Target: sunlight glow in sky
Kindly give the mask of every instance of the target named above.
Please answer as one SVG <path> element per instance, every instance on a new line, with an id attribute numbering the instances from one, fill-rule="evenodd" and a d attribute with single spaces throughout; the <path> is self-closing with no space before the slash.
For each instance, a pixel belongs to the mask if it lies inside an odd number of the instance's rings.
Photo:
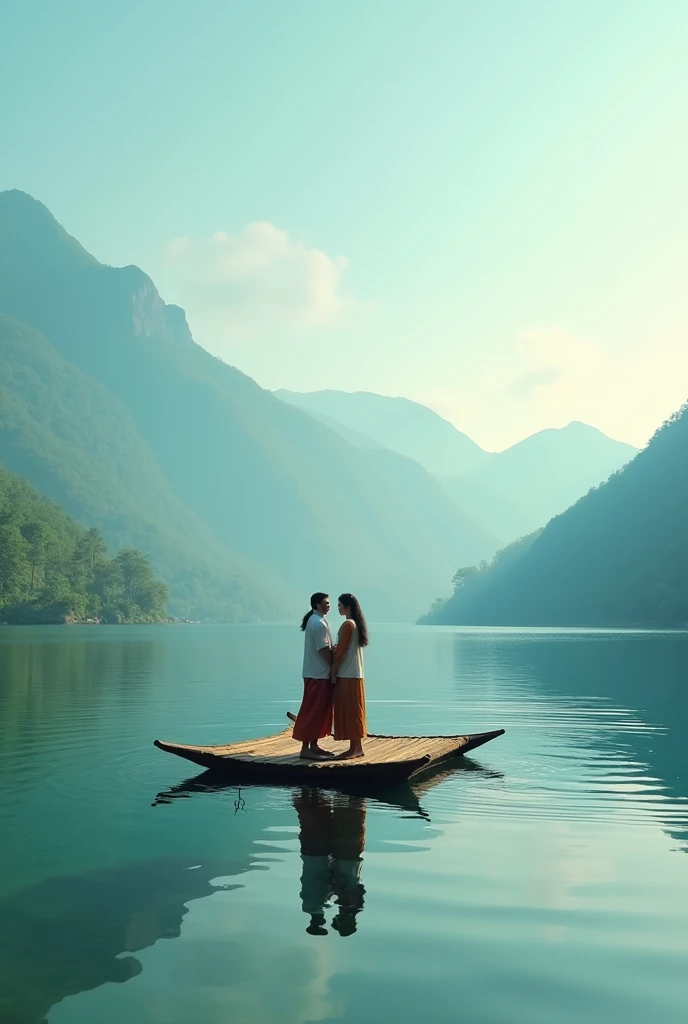
<path id="1" fill-rule="evenodd" d="M 688 4 L 626 0 L 491 0 L 485 3 L 450 0 L 323 3 L 313 0 L 243 4 L 218 0 L 132 0 L 60 3 L 6 0 L 1 14 L 3 122 L 0 188 L 20 187 L 45 203 L 65 227 L 102 261 L 117 265 L 136 263 L 150 274 L 166 300 L 184 305 L 196 340 L 270 388 L 368 390 L 424 401 L 487 448 L 501 448 L 543 427 L 583 420 L 622 440 L 640 445 L 688 396 L 688 61 Z"/>

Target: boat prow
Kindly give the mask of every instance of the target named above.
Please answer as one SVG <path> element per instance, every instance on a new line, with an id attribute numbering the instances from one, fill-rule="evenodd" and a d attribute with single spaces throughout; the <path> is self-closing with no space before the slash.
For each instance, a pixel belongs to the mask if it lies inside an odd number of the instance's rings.
<path id="1" fill-rule="evenodd" d="M 206 746 L 180 744 L 158 740 L 153 741 L 156 747 L 206 768 L 231 772 L 250 778 L 259 778 L 265 780 L 304 782 L 312 785 L 325 786 L 356 782 L 378 782 L 408 779 L 445 761 L 467 753 L 505 733 L 503 729 L 480 733 L 448 736 L 399 736 L 369 735 L 365 741 L 365 757 L 358 759 L 339 761 L 335 757 L 346 749 L 346 744 L 320 741 L 332 754 L 333 760 L 312 761 L 301 759 L 290 728 L 271 736 L 224 745 Z"/>

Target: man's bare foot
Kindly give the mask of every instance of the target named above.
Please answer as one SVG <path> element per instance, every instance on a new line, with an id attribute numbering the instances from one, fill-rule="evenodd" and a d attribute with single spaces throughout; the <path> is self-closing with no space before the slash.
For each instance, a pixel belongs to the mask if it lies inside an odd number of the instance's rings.
<path id="1" fill-rule="evenodd" d="M 330 758 L 326 755 L 324 755 L 314 751 L 308 749 L 300 752 L 299 757 L 306 760 L 319 761 L 327 760 Z"/>
<path id="2" fill-rule="evenodd" d="M 328 757 L 328 758 L 333 756 L 332 752 L 322 748 L 319 744 L 315 743 L 310 746 L 310 750 L 324 756 Z"/>
<path id="3" fill-rule="evenodd" d="M 336 760 L 343 760 L 363 758 L 365 757 L 365 752 L 361 749 L 360 751 L 353 750 L 355 751 L 348 750 L 341 754 L 337 755 Z"/>

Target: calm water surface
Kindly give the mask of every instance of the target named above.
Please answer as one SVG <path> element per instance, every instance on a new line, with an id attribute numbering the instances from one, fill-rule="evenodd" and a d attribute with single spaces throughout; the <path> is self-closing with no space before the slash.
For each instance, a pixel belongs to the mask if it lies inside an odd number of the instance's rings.
<path id="1" fill-rule="evenodd" d="M 688 635 L 596 632 L 476 631 L 380 627 L 366 657 L 370 731 L 447 733 L 504 727 L 508 732 L 448 774 L 374 798 L 356 799 L 284 788 L 215 788 L 193 782 L 194 766 L 153 749 L 154 737 L 209 744 L 278 731 L 299 700 L 300 634 L 284 627 L 183 627 L 2 629 L 0 639 L 0 1014 L 3 1024 L 189 1024 L 298 1024 L 302 1022 L 526 1024 L 685 1022 L 688 1018 Z"/>

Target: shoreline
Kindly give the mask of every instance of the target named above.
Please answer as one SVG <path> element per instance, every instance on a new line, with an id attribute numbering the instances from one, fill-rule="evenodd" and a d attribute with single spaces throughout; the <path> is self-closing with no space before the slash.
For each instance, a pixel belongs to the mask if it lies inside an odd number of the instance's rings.
<path id="1" fill-rule="evenodd" d="M 152 625 L 198 625 L 202 624 L 200 620 L 172 619 L 162 619 L 153 621 L 127 620 L 119 622 L 113 622 L 90 620 L 67 620 L 59 622 L 46 622 L 42 620 L 14 622 L 0 622 L 0 627 L 51 626 L 58 627 L 81 626 L 126 626 L 139 625 L 143 626 Z"/>

